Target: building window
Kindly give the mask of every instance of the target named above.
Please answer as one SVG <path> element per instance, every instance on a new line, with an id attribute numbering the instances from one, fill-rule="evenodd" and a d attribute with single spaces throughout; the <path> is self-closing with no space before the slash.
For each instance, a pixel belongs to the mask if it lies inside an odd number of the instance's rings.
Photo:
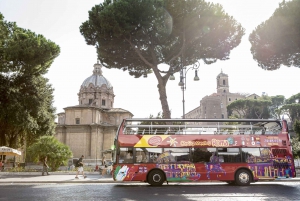
<path id="1" fill-rule="evenodd" d="M 113 107 L 113 102 L 111 100 L 111 107 Z"/>
<path id="2" fill-rule="evenodd" d="M 75 121 L 76 124 L 80 124 L 80 118 L 76 118 Z"/>
<path id="3" fill-rule="evenodd" d="M 91 104 L 93 100 L 94 99 L 89 99 L 89 104 Z"/>
<path id="4" fill-rule="evenodd" d="M 229 98 L 229 101 L 231 101 L 231 98 Z"/>
<path id="5" fill-rule="evenodd" d="M 257 99 L 256 95 L 255 97 L 254 95 L 254 99 Z"/>
<path id="6" fill-rule="evenodd" d="M 222 91 L 225 93 L 226 91 L 227 90 Z"/>
<path id="7" fill-rule="evenodd" d="M 223 81 L 223 85 L 226 85 L 226 83 L 224 79 Z"/>
<path id="8" fill-rule="evenodd" d="M 102 106 L 105 106 L 106 104 L 106 102 L 103 98 L 102 100 Z"/>
<path id="9" fill-rule="evenodd" d="M 222 114 L 222 119 L 224 119 L 224 114 Z"/>

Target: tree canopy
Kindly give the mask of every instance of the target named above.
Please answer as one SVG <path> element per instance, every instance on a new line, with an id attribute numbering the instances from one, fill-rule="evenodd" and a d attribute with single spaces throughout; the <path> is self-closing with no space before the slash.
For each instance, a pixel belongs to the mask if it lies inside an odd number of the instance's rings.
<path id="1" fill-rule="evenodd" d="M 28 147 L 28 154 L 31 159 L 36 162 L 42 161 L 47 155 L 48 166 L 49 165 L 53 171 L 57 170 L 61 164 L 65 164 L 66 165 L 68 161 L 68 159 L 72 157 L 72 153 L 69 147 L 66 145 L 58 141 L 55 137 L 51 136 L 43 136 L 38 139 L 37 139 L 35 143 Z"/>
<path id="2" fill-rule="evenodd" d="M 285 103 L 280 109 L 282 113 L 288 115 L 289 119 L 293 122 L 295 122 L 295 120 L 300 120 L 300 93 L 299 93 L 295 95 L 294 95 L 287 99 Z"/>
<path id="3" fill-rule="evenodd" d="M 248 119 L 260 119 L 264 118 L 265 119 L 269 118 L 269 116 L 268 107 L 273 103 L 269 100 L 267 100 L 260 98 L 262 99 L 240 99 L 233 102 L 227 106 L 227 110 L 229 111 L 229 115 L 233 114 L 232 113 L 237 115 L 241 120 L 243 118 Z"/>
<path id="4" fill-rule="evenodd" d="M 271 17 L 267 20 L 258 26 L 256 28 L 249 36 L 249 40 L 252 45 L 251 50 L 254 60 L 256 60 L 261 68 L 268 70 L 274 70 L 279 69 L 281 65 L 298 67 L 300 67 L 300 25 L 299 21 L 300 17 L 300 0 L 293 0 L 291 1 L 283 1 L 275 11 Z"/>
<path id="5" fill-rule="evenodd" d="M 26 139 L 28 146 L 35 139 L 42 135 L 52 135 L 55 127 L 54 123 L 55 115 L 54 116 L 55 109 L 52 105 L 53 101 L 53 90 L 47 79 L 43 77 L 56 57 L 59 55 L 60 49 L 56 44 L 45 38 L 41 35 L 38 35 L 31 31 L 18 27 L 15 23 L 5 21 L 3 16 L 0 12 L 0 103 L 0 145 L 3 145 L 17 148 L 23 145 Z"/>
<path id="6" fill-rule="evenodd" d="M 110 68 L 117 68 L 127 72 L 136 78 L 153 72 L 156 77 L 158 82 L 158 89 L 164 118 L 170 118 L 171 116 L 167 100 L 166 89 L 166 85 L 170 75 L 179 71 L 182 67 L 194 64 L 201 59 L 207 64 L 222 60 L 228 59 L 232 49 L 239 45 L 244 34 L 244 30 L 240 24 L 231 16 L 226 13 L 220 4 L 209 3 L 202 0 L 189 0 L 185 1 L 171 0 L 150 0 L 146 1 L 126 0 L 119 0 L 112 3 L 111 0 L 105 0 L 103 4 L 95 5 L 89 12 L 89 19 L 80 26 L 80 32 L 84 37 L 88 45 L 96 46 L 97 50 L 98 58 L 105 67 Z M 158 68 L 158 64 L 168 64 L 169 68 L 164 71 Z"/>
<path id="7" fill-rule="evenodd" d="M 276 119 L 280 119 L 282 114 L 281 109 L 280 111 L 281 105 L 282 107 L 285 103 L 285 97 L 282 95 L 277 95 L 275 96 L 271 96 L 270 98 L 272 103 L 270 107 L 269 108 L 270 112 L 270 116 Z"/>

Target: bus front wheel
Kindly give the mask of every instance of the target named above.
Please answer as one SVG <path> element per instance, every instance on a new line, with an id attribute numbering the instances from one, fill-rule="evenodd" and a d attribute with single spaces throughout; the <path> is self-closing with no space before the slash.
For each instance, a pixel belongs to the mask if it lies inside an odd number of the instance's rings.
<path id="1" fill-rule="evenodd" d="M 249 171 L 244 169 L 240 169 L 242 170 L 238 170 L 236 174 L 235 183 L 238 185 L 243 185 L 241 186 L 250 185 L 251 176 Z"/>
<path id="2" fill-rule="evenodd" d="M 165 177 L 162 171 L 158 170 L 154 170 L 150 172 L 148 176 L 148 183 L 153 186 L 160 186 L 164 183 L 165 179 Z"/>

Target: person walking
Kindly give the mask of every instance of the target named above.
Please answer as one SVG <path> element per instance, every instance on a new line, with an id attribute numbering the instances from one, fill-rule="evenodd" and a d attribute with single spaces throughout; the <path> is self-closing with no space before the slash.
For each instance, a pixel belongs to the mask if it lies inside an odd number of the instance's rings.
<path id="1" fill-rule="evenodd" d="M 0 159 L 0 171 L 4 170 L 3 169 L 3 163 Z"/>
<path id="2" fill-rule="evenodd" d="M 78 179 L 78 175 L 81 171 L 82 173 L 82 175 L 85 179 L 87 177 L 84 173 L 83 168 L 83 164 L 84 166 L 83 161 L 84 155 L 82 155 L 80 159 L 77 161 L 77 165 L 75 166 L 79 169 L 77 169 L 76 177 L 74 178 Z"/>
<path id="3" fill-rule="evenodd" d="M 46 175 L 43 173 L 47 173 L 47 175 L 49 175 L 48 170 L 49 166 L 47 164 L 47 156 L 45 156 L 43 160 L 43 167 L 42 176 Z"/>

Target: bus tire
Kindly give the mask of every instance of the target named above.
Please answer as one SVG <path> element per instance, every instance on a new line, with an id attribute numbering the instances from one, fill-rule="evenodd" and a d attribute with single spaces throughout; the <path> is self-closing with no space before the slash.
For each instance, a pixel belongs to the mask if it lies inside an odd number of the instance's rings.
<path id="1" fill-rule="evenodd" d="M 251 179 L 251 175 L 249 171 L 245 169 L 241 169 L 237 171 L 235 178 L 235 183 L 240 186 L 243 186 L 250 185 Z"/>
<path id="2" fill-rule="evenodd" d="M 165 176 L 163 172 L 159 170 L 153 170 L 149 173 L 148 178 L 148 183 L 153 186 L 161 186 L 164 182 L 165 180 Z"/>

